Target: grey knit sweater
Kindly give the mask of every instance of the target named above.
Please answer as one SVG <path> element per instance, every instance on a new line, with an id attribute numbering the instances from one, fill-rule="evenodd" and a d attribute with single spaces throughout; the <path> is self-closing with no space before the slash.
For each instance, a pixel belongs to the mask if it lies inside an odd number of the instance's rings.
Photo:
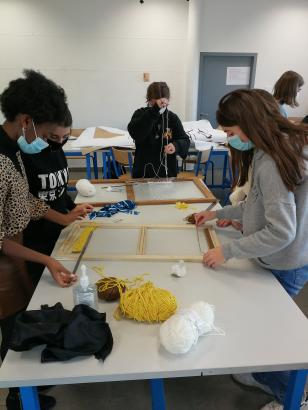
<path id="1" fill-rule="evenodd" d="M 256 150 L 252 165 L 252 185 L 246 201 L 235 207 L 227 206 L 217 212 L 217 217 L 221 219 L 238 219 L 243 221 L 243 237 L 223 245 L 222 248 L 225 259 L 236 258 L 254 258 L 262 266 L 268 269 L 276 269 L 285 270 L 302 267 L 308 264 L 308 161 L 306 161 L 306 173 L 303 181 L 296 189 L 294 193 L 288 191 L 283 182 L 273 159 L 261 150 Z"/>

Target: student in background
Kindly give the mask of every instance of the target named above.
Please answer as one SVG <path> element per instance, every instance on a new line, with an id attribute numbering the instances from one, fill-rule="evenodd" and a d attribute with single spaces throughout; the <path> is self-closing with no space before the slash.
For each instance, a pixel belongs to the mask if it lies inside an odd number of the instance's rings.
<path id="1" fill-rule="evenodd" d="M 76 280 L 76 275 L 74 275 L 55 259 L 23 246 L 23 232 L 30 220 L 44 218 L 58 224 L 65 226 L 82 216 L 83 212 L 64 215 L 51 209 L 42 201 L 36 198 L 30 193 L 24 168 L 20 155 L 20 149 L 32 152 L 39 148 L 44 150 L 48 145 L 46 140 L 63 121 L 67 111 L 66 96 L 63 89 L 39 73 L 32 70 L 24 70 L 25 78 L 21 78 L 11 81 L 0 97 L 1 110 L 6 119 L 0 128 L 0 297 L 0 324 L 2 337 L 1 346 L 1 359 L 3 360 L 7 352 L 10 338 L 16 315 L 26 308 L 33 291 L 33 287 L 24 262 L 29 261 L 40 263 L 47 267 L 56 283 L 63 287 L 70 287 Z M 18 388 L 11 388 L 6 399 L 7 410 L 17 410 L 21 408 Z M 40 395 L 40 401 L 41 409 L 46 410 L 55 406 L 55 398 L 48 396 Z M 46 239 L 41 237 L 42 242 Z"/>
<path id="2" fill-rule="evenodd" d="M 133 168 L 133 178 L 173 177 L 177 177 L 177 169 L 176 154 L 185 159 L 187 155 L 190 143 L 189 137 L 185 132 L 181 122 L 177 115 L 168 110 L 170 95 L 170 91 L 168 85 L 164 82 L 154 82 L 148 86 L 146 98 L 147 102 L 147 107 L 141 108 L 135 111 L 128 126 L 128 130 L 136 145 L 135 158 Z"/>
<path id="3" fill-rule="evenodd" d="M 293 124 L 273 109 L 264 97 L 254 90 L 235 90 L 221 99 L 217 113 L 217 120 L 230 137 L 237 135 L 244 144 L 253 144 L 255 150 L 252 162 L 252 183 L 246 202 L 242 202 L 235 207 L 227 206 L 217 211 L 203 211 L 196 215 L 196 225 L 217 218 L 240 219 L 243 224 L 243 237 L 229 242 L 204 254 L 204 264 L 215 268 L 225 261 L 234 257 L 239 259 L 252 258 L 275 276 L 292 298 L 298 294 L 308 280 L 308 243 L 307 239 L 308 223 L 308 127 L 302 124 Z M 276 400 L 263 407 L 263 410 L 282 410 L 290 372 L 275 372 L 273 373 L 258 373 L 234 376 L 237 381 L 243 384 L 258 387 L 274 395 Z"/>
<path id="4" fill-rule="evenodd" d="M 275 84 L 273 96 L 279 104 L 280 112 L 284 117 L 288 118 L 288 114 L 286 110 L 285 105 L 287 105 L 293 108 L 299 105 L 296 99 L 297 95 L 304 83 L 303 77 L 299 74 L 293 71 L 285 71 Z"/>
<path id="5" fill-rule="evenodd" d="M 85 215 L 94 208 L 88 204 L 76 205 L 67 192 L 67 186 L 69 178 L 69 170 L 63 147 L 67 141 L 71 131 L 72 117 L 68 108 L 64 115 L 64 120 L 62 124 L 58 125 L 48 137 L 46 141 L 48 145 L 42 150 L 36 150 L 36 152 L 28 153 L 21 151 L 21 155 L 25 168 L 31 194 L 47 203 L 51 208 L 63 214 L 69 214 Z M 34 250 L 42 253 L 46 255 L 50 255 L 61 232 L 63 225 L 44 219 L 30 221 L 24 232 L 24 245 Z M 28 262 L 27 267 L 35 286 L 36 286 L 41 276 L 44 269 L 44 265 Z"/>

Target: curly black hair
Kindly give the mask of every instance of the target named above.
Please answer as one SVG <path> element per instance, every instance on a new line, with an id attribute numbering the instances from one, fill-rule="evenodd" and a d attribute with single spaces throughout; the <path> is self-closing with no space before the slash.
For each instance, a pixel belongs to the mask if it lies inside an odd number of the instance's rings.
<path id="1" fill-rule="evenodd" d="M 37 71 L 27 69 L 23 71 L 25 78 L 19 78 L 10 82 L 8 86 L 3 92 L 0 97 L 1 110 L 8 121 L 14 121 L 18 114 L 28 114 L 36 124 L 49 123 L 54 123 L 60 125 L 66 122 L 68 109 L 67 102 L 67 98 L 64 90 L 52 81 Z"/>

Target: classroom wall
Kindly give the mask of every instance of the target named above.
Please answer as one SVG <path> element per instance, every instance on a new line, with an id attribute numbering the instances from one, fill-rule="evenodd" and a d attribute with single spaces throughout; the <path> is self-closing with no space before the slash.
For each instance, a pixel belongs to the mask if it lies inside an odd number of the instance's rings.
<path id="1" fill-rule="evenodd" d="M 201 51 L 230 52 L 258 52 L 255 86 L 271 91 L 275 81 L 285 70 L 292 69 L 301 73 L 308 80 L 308 54 L 307 49 L 308 27 L 308 0 L 261 0 L 254 2 L 243 0 L 189 0 L 146 0 L 142 6 L 138 0 L 64 0 L 0 0 L 0 91 L 6 86 L 9 80 L 21 75 L 22 69 L 32 67 L 41 71 L 62 85 L 67 92 L 76 128 L 101 124 L 125 128 L 134 110 L 143 105 L 147 84 L 143 82 L 142 73 L 149 72 L 151 81 L 166 80 L 170 86 L 172 94 L 171 109 L 178 113 L 181 119 L 191 120 L 196 118 L 198 85 L 199 57 Z M 300 116 L 308 114 L 308 86 L 304 87 L 299 97 L 300 107 L 288 113 L 292 116 Z"/>
<path id="2" fill-rule="evenodd" d="M 9 80 L 20 76 L 23 68 L 36 68 L 63 86 L 67 93 L 76 128 L 103 124 L 122 128 L 126 128 L 134 110 L 145 104 L 145 94 L 148 83 L 143 82 L 143 72 L 149 72 L 151 81 L 167 81 L 171 88 L 172 98 L 171 108 L 183 118 L 185 107 L 185 55 L 187 32 L 188 3 L 184 0 L 147 0 L 141 5 L 138 0 L 0 0 L 0 23 L 0 91 L 6 86 Z"/>
<path id="3" fill-rule="evenodd" d="M 258 53 L 255 87 L 264 88 L 271 92 L 275 82 L 283 72 L 290 69 L 298 72 L 306 79 L 306 84 L 299 95 L 300 108 L 288 109 L 290 116 L 302 116 L 308 114 L 308 50 L 307 42 L 308 34 L 308 0 L 260 0 L 256 1 L 238 0 L 203 0 L 203 9 L 199 7 L 199 14 L 201 33 L 199 52 L 251 52 Z M 195 55 L 193 65 L 199 65 L 199 57 Z M 189 114 L 196 119 L 196 108 Z M 193 87 L 194 89 L 198 80 L 195 76 Z M 189 7 L 194 8 L 193 1 Z"/>

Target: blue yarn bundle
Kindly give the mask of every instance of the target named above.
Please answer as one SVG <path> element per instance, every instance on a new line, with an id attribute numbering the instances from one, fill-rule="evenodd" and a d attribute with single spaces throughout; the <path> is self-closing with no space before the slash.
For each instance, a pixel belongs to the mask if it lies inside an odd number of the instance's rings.
<path id="1" fill-rule="evenodd" d="M 130 200 L 124 200 L 114 204 L 106 205 L 103 207 L 98 211 L 94 211 L 89 214 L 89 220 L 93 220 L 98 217 L 110 217 L 115 214 L 119 212 L 129 214 L 138 215 L 140 211 L 133 210 L 136 208 L 136 204 L 134 201 Z"/>

